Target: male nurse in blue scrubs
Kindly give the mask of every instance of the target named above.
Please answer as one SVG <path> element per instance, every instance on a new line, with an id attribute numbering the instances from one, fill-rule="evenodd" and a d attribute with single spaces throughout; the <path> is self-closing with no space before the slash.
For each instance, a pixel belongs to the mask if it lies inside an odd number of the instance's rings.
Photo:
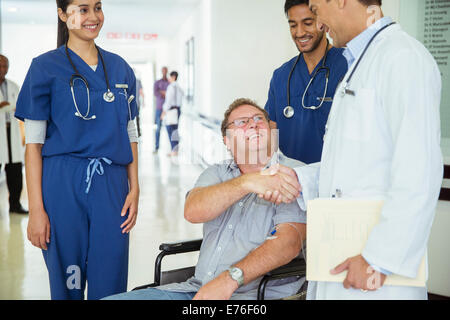
<path id="1" fill-rule="evenodd" d="M 336 88 L 346 73 L 348 68 L 346 60 L 343 55 L 343 49 L 334 48 L 327 39 L 325 30 L 317 25 L 315 15 L 310 11 L 307 0 L 287 0 L 285 4 L 285 12 L 287 16 L 293 41 L 301 54 L 284 64 L 274 72 L 270 85 L 268 100 L 265 107 L 271 119 L 271 126 L 279 130 L 279 148 L 286 156 L 303 162 L 307 164 L 320 162 L 326 125 Z"/>

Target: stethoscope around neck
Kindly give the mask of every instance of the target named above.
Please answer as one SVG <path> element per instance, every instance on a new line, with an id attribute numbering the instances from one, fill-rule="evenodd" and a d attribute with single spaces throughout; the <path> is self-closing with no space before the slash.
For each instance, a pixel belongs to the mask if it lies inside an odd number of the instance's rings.
<path id="1" fill-rule="evenodd" d="M 329 42 L 327 38 L 327 45 L 325 53 L 322 64 L 314 73 L 304 91 L 302 98 L 302 108 L 310 110 L 316 110 L 321 108 L 325 100 L 328 87 L 329 80 L 330 70 L 326 65 L 327 56 L 329 51 Z M 305 98 L 309 89 L 314 81 L 317 75 L 321 70 L 325 70 L 326 74 L 325 81 L 325 87 L 322 98 L 319 105 L 315 106 L 305 106 Z M 303 55 L 303 53 L 300 53 L 297 58 L 289 74 L 287 84 L 287 105 L 283 111 L 284 116 L 289 119 L 293 117 L 295 113 L 295 109 L 291 106 L 290 91 L 290 82 L 293 74 L 300 59 Z"/>
<path id="2" fill-rule="evenodd" d="M 339 94 L 343 97 L 348 94 L 349 95 L 354 96 L 356 95 L 355 91 L 351 90 L 350 87 L 350 82 L 359 66 L 359 65 L 366 53 L 372 43 L 379 34 L 384 30 L 391 26 L 396 24 L 396 22 L 391 22 L 380 29 L 375 33 L 366 46 L 361 54 L 354 67 L 347 79 L 342 86 L 342 88 Z"/>
<path id="3" fill-rule="evenodd" d="M 96 115 L 89 116 L 90 112 L 90 95 L 89 84 L 86 78 L 79 73 L 69 54 L 68 46 L 66 42 L 65 48 L 66 54 L 71 65 L 75 73 L 71 76 L 70 83 L 71 91 L 74 104 L 76 109 L 75 116 L 87 121 L 96 119 Z M 86 87 L 88 101 L 88 105 L 86 114 L 81 114 L 76 101 L 74 90 L 74 85 L 76 80 L 83 82 Z M 104 60 L 99 48 L 95 45 L 99 55 L 103 68 L 106 82 L 107 86 L 107 91 L 103 94 L 103 98 L 106 102 L 111 103 L 115 100 L 115 94 L 111 91 L 106 68 Z"/>

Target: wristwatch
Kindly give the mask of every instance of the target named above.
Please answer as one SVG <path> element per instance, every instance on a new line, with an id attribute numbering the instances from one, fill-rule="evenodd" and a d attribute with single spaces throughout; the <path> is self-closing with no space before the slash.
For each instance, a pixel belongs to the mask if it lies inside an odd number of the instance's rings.
<path id="1" fill-rule="evenodd" d="M 237 281 L 239 287 L 241 287 L 244 283 L 244 276 L 243 272 L 240 268 L 234 267 L 230 267 L 228 270 L 230 276 L 233 280 Z"/>

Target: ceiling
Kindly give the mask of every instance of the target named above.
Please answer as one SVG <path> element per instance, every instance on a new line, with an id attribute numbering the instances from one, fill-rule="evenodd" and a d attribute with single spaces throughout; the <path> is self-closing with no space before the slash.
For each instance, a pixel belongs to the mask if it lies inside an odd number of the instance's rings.
<path id="1" fill-rule="evenodd" d="M 160 36 L 169 37 L 175 35 L 181 25 L 191 14 L 202 0 L 103 0 L 103 10 L 105 14 L 105 23 L 104 28 L 109 31 L 122 32 L 136 32 L 155 33 Z M 57 19 L 56 14 L 56 7 L 55 0 L 1 0 L 2 19 L 2 23 L 21 24 L 56 24 Z"/>

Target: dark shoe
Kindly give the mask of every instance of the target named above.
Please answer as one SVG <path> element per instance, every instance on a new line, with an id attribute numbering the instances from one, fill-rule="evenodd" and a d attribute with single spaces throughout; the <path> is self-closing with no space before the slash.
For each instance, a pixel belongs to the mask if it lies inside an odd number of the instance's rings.
<path id="1" fill-rule="evenodd" d="M 20 206 L 16 208 L 10 208 L 10 213 L 23 214 L 27 214 L 30 212 L 26 210 L 21 206 Z"/>

